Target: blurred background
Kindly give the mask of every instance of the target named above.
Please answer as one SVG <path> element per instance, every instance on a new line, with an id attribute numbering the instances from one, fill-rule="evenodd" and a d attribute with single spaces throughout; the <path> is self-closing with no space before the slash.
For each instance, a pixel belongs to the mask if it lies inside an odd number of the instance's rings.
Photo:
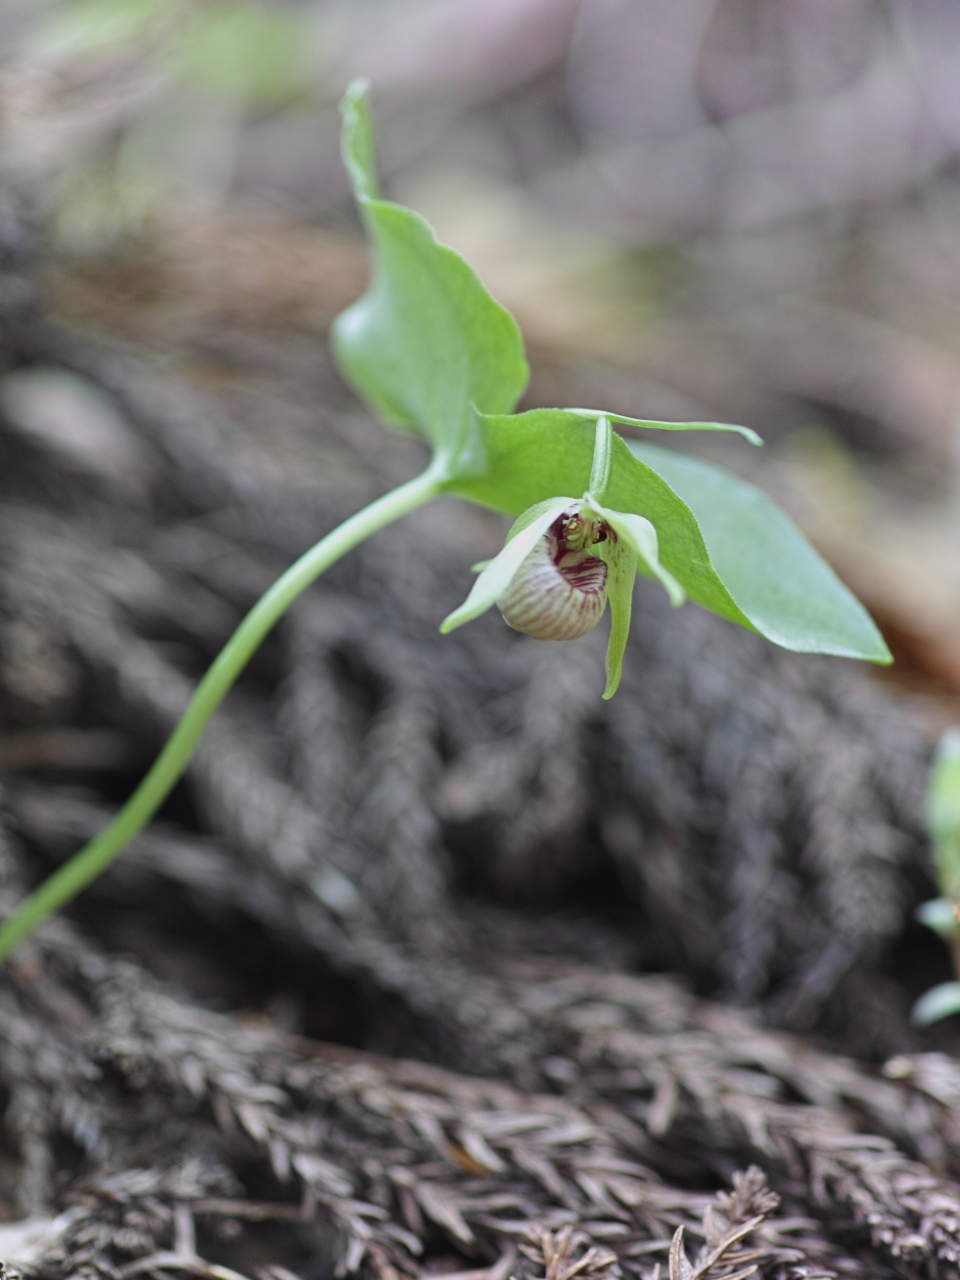
<path id="1" fill-rule="evenodd" d="M 914 918 L 934 893 L 922 817 L 934 731 L 960 721 L 960 0 L 0 0 L 0 912 L 103 828 L 157 753 L 201 673 L 277 574 L 331 526 L 416 470 L 422 446 L 381 429 L 346 392 L 325 352 L 331 319 L 365 288 L 368 258 L 339 154 L 337 99 L 355 75 L 372 81 L 386 192 L 423 213 L 518 317 L 532 358 L 526 405 L 596 406 L 638 418 L 738 422 L 762 433 L 762 450 L 722 433 L 661 437 L 752 478 L 792 514 L 875 615 L 897 657 L 892 680 L 908 698 L 886 699 L 857 664 L 790 655 L 693 607 L 670 614 L 663 592 L 641 583 L 621 693 L 600 702 L 605 635 L 541 646 L 490 615 L 442 640 L 436 624 L 464 598 L 468 566 L 502 546 L 504 522 L 446 499 L 371 540 L 309 591 L 274 631 L 208 729 L 190 772 L 156 820 L 0 983 L 0 1221 L 70 1204 L 81 1249 L 43 1275 L 131 1276 L 169 1260 L 148 1223 L 176 1222 L 182 1264 L 204 1274 L 185 1223 L 197 1195 L 228 1217 L 214 1258 L 261 1280 L 334 1275 L 335 1235 L 379 1222 L 398 1187 L 396 1242 L 430 1230 L 424 1278 L 484 1276 L 438 1157 L 477 1180 L 505 1165 L 480 1135 L 529 1130 L 471 1084 L 448 1111 L 432 1075 L 398 1074 L 404 1089 L 432 1091 L 428 1113 L 373 1084 L 309 1093 L 324 1071 L 352 1060 L 289 1041 L 291 1066 L 272 1066 L 247 1032 L 272 1028 L 563 1093 L 611 1137 L 575 1188 L 554 1153 L 579 1141 L 577 1125 L 549 1128 L 529 1173 L 647 1266 L 681 1219 L 657 1196 L 715 1187 L 753 1160 L 780 1171 L 788 1224 L 821 1221 L 833 1250 L 777 1253 L 776 1273 L 810 1276 L 955 1275 L 960 1203 L 940 1175 L 960 1173 L 960 1022 L 922 1032 L 908 1022 L 914 1000 L 953 975 L 949 950 Z M 723 1011 L 693 1006 L 673 981 L 873 1062 L 934 1047 L 954 1056 L 894 1060 L 885 1083 Z M 606 1190 L 621 1141 L 664 1181 L 652 1194 Z M 523 1225 L 513 1163 L 495 1203 L 515 1240 Z M 280 1184 L 292 1159 L 306 1186 L 302 1215 Z M 477 1098 L 515 1127 L 482 1129 Z M 383 1276 L 418 1276 L 417 1263 L 382 1262 Z"/>
<path id="2" fill-rule="evenodd" d="M 34 178 L 51 210 L 60 266 L 50 282 L 60 314 L 140 340 L 173 344 L 240 316 L 324 334 L 330 318 L 363 288 L 365 257 L 338 152 L 337 98 L 355 74 L 372 78 L 387 191 L 425 214 L 523 323 L 535 373 L 527 403 L 595 404 L 639 417 L 741 421 L 766 436 L 766 451 L 685 440 L 774 491 L 875 613 L 898 653 L 897 679 L 932 695 L 929 714 L 944 721 L 958 714 L 960 668 L 960 5 L 944 0 L 0 0 L 0 140 L 4 164 Z"/>

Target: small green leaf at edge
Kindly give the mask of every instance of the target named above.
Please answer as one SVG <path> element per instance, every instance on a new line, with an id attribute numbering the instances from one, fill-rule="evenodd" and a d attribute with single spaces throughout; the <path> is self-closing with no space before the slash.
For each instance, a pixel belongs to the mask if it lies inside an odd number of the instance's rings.
<path id="1" fill-rule="evenodd" d="M 934 1022 L 960 1012 L 960 981 L 949 981 L 935 986 L 918 999 L 911 1012 L 911 1020 L 917 1025 L 929 1025 Z"/>
<path id="2" fill-rule="evenodd" d="M 373 269 L 369 290 L 335 320 L 332 334 L 333 350 L 346 380 L 386 423 L 424 435 L 441 455 L 451 459 L 470 450 L 474 407 L 485 413 L 509 413 L 524 390 L 529 374 L 520 331 L 513 317 L 490 296 L 469 264 L 453 250 L 438 243 L 429 223 L 408 208 L 379 198 L 375 166 L 375 143 L 366 82 L 356 80 L 343 98 L 343 154 L 372 246 Z"/>
<path id="3" fill-rule="evenodd" d="M 599 410 L 576 408 L 569 408 L 565 411 L 594 421 L 604 417 L 611 421 L 642 428 L 671 431 L 713 431 L 739 434 L 751 444 L 757 446 L 762 446 L 764 442 L 757 432 L 750 428 L 738 425 L 712 422 L 671 422 L 659 420 L 643 420 Z"/>
<path id="4" fill-rule="evenodd" d="M 960 932 L 960 926 L 955 911 L 955 904 L 948 898 L 940 897 L 925 902 L 916 908 L 914 915 L 916 919 L 946 941 L 954 939 Z"/>
<path id="5" fill-rule="evenodd" d="M 644 443 L 629 442 L 630 452 L 658 473 L 687 504 L 699 524 L 714 570 L 752 627 L 774 643 L 796 652 L 817 652 L 887 664 L 893 659 L 883 638 L 869 614 L 788 517 L 756 487 L 700 459 Z"/>
<path id="6" fill-rule="evenodd" d="M 950 729 L 942 737 L 938 746 L 929 780 L 926 805 L 927 826 L 933 845 L 933 859 L 940 890 L 947 896 L 960 895 L 960 730 Z"/>

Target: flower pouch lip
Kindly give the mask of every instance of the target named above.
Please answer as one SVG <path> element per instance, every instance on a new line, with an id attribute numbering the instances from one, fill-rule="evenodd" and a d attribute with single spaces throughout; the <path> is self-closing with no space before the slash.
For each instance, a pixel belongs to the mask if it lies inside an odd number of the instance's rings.
<path id="1" fill-rule="evenodd" d="M 565 507 L 535 544 L 514 575 L 507 589 L 497 600 L 497 606 L 508 625 L 535 638 L 549 640 L 579 639 L 598 623 L 606 606 L 608 566 L 594 549 L 601 542 L 616 536 L 603 521 L 587 518 L 575 507 Z"/>

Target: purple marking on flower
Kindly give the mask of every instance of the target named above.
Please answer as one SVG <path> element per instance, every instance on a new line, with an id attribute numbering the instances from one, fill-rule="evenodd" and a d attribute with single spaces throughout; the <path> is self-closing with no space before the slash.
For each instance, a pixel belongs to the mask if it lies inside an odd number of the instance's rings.
<path id="1" fill-rule="evenodd" d="M 578 512 L 564 512 L 558 517 L 524 560 L 497 604 L 506 622 L 513 628 L 539 639 L 568 640 L 582 636 L 599 622 L 607 601 L 607 564 L 592 553 L 591 547 L 613 535 L 605 523 L 586 519 Z"/>

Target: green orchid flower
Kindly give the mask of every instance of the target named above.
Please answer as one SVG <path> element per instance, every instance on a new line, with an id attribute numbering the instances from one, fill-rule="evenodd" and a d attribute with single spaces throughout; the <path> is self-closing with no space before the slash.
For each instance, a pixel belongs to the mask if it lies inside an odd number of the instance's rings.
<path id="1" fill-rule="evenodd" d="M 590 486 L 581 499 L 558 496 L 529 507 L 512 526 L 502 551 L 483 567 L 464 604 L 445 619 L 440 629 L 445 634 L 472 620 L 496 603 L 509 626 L 541 640 L 568 640 L 578 638 L 598 624 L 609 600 L 611 617 L 604 698 L 611 698 L 619 685 L 631 617 L 633 589 L 639 564 L 662 583 L 676 607 L 686 599 L 684 589 L 660 562 L 656 527 L 642 515 L 610 509 L 601 502 L 609 478 L 613 435 L 608 417 L 598 418 Z"/>

